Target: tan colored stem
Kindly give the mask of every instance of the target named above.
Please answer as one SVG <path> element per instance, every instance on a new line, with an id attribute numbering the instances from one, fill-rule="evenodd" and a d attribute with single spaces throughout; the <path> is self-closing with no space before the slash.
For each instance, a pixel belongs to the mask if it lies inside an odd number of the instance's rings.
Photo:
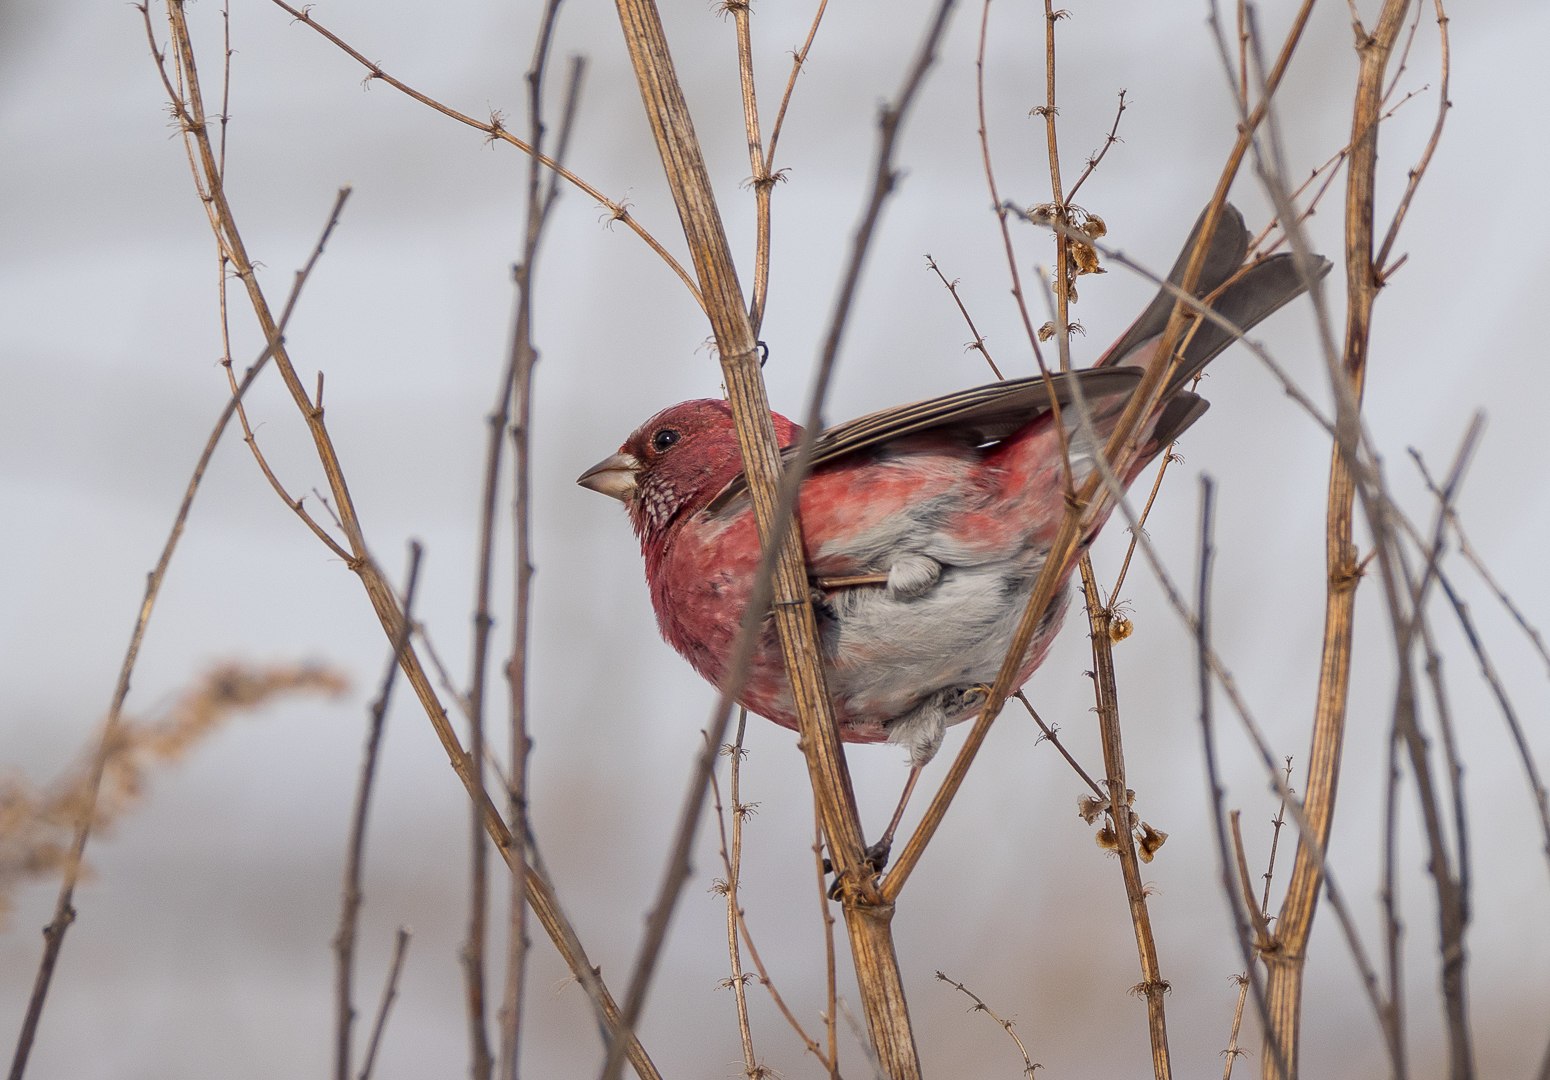
<path id="1" fill-rule="evenodd" d="M 296 370 L 265 295 L 259 285 L 227 198 L 207 129 L 193 49 L 182 0 L 169 0 L 167 5 L 175 61 L 186 82 L 185 99 L 173 101 L 180 124 L 195 146 L 195 166 L 206 188 L 218 242 L 245 288 L 279 373 L 308 426 L 351 554 L 348 567 L 357 574 L 390 642 L 399 641 L 405 619 L 393 589 L 369 555 L 362 528 L 320 406 L 312 404 Z M 455 772 L 481 811 L 485 828 L 509 866 L 516 861 L 513 835 L 484 790 L 479 772 L 463 749 L 414 647 L 401 651 L 401 667 L 432 724 Z M 529 865 L 524 872 L 524 887 L 530 906 L 574 975 L 588 991 L 606 1024 L 616 1029 L 621 1014 L 561 910 L 547 881 Z M 626 1054 L 642 1080 L 661 1077 L 638 1040 L 630 1037 Z"/>
<path id="2" fill-rule="evenodd" d="M 1103 605 L 1090 562 L 1084 554 L 1081 564 L 1081 575 L 1090 628 L 1100 735 L 1105 764 L 1109 814 L 1112 821 L 1128 908 L 1137 943 L 1142 979 L 1135 989 L 1146 1001 L 1154 1075 L 1159 1080 L 1168 1080 L 1172 1077 L 1164 1003 L 1169 984 L 1162 976 L 1135 845 L 1135 820 L 1132 815 L 1127 784 L 1110 629 L 1111 613 Z"/>
<path id="3" fill-rule="evenodd" d="M 1357 554 L 1352 538 L 1356 481 L 1353 471 L 1357 415 L 1340 416 L 1330 466 L 1326 543 L 1327 593 L 1324 639 L 1303 807 L 1304 831 L 1276 926 L 1277 948 L 1266 954 L 1268 1021 L 1263 1075 L 1272 1080 L 1290 1080 L 1297 1076 L 1301 1001 L 1307 948 L 1324 875 L 1318 852 L 1327 850 L 1337 793 L 1352 660 Z M 1359 409 L 1364 385 L 1372 308 L 1379 286 L 1373 260 L 1375 170 L 1384 73 L 1408 5 L 1407 0 L 1386 0 L 1375 31 L 1370 35 L 1358 24 L 1359 73 L 1354 102 L 1346 204 L 1346 264 L 1349 301 L 1344 349 L 1344 373 L 1355 408 Z"/>
<path id="4" fill-rule="evenodd" d="M 616 0 L 619 17 L 648 118 L 681 219 L 716 341 L 762 544 L 778 551 L 773 581 L 773 615 L 800 720 L 800 732 L 825 836 L 844 890 L 845 910 L 862 1002 L 872 1040 L 887 1075 L 905 1080 L 921 1075 L 890 928 L 892 906 L 876 904 L 876 889 L 861 868 L 863 841 L 852 787 L 820 665 L 817 633 L 798 528 L 794 520 L 776 529 L 780 461 L 753 333 L 709 179 L 655 5 L 649 0 Z M 633 989 L 626 1009 L 640 1006 Z"/>

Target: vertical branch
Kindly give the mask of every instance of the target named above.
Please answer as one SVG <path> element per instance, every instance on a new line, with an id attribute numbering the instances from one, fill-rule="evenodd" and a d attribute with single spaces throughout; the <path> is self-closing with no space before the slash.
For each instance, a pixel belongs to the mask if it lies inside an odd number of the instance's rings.
<path id="1" fill-rule="evenodd" d="M 491 462 L 485 508 L 491 515 L 484 536 L 493 531 L 494 474 L 499 462 L 499 446 L 511 412 L 516 414 L 509 427 L 513 464 L 513 638 L 505 669 L 509 693 L 509 769 L 506 814 L 513 836 L 528 838 L 527 772 L 530 743 L 527 725 L 527 673 L 532 575 L 531 530 L 531 465 L 532 383 L 538 353 L 533 340 L 533 291 L 540 240 L 558 192 L 558 174 L 550 172 L 545 187 L 543 166 L 536 153 L 529 157 L 525 233 L 521 259 L 515 271 L 518 293 L 511 348 L 499 406 L 500 421 L 490 430 Z M 521 885 L 528 862 L 528 844 L 520 841 L 510 866 L 512 886 L 508 903 L 506 972 L 499 1016 L 499 1076 L 513 1080 L 519 1075 L 519 1042 L 528 947 L 527 909 Z M 533 57 L 527 73 L 530 139 L 535 151 L 540 151 L 545 136 L 542 89 L 559 9 L 559 0 L 547 0 Z M 554 160 L 564 161 L 573 124 L 584 66 L 579 58 L 572 63 Z M 480 555 L 489 557 L 484 544 Z"/>
<path id="2" fill-rule="evenodd" d="M 796 521 L 781 522 L 777 504 L 780 461 L 751 327 L 703 160 L 654 3 L 649 0 L 618 0 L 617 8 L 647 114 L 682 221 L 716 339 L 761 543 L 777 556 L 773 581 L 773 617 L 800 722 L 801 737 L 834 864 L 846 885 L 847 924 L 871 1036 L 890 1073 L 907 1079 L 920 1073 L 890 926 L 892 907 L 877 905 L 875 886 L 863 871 L 863 842 L 851 784 L 820 665 L 817 632 Z M 648 983 L 683 876 L 681 860 L 674 854 L 660 887 L 622 1013 L 626 1030 L 638 1020 Z M 693 823 L 703 805 L 705 784 L 697 783 L 687 799 L 682 821 Z M 617 1074 L 619 1055 L 617 1041 L 602 1074 L 610 1080 Z M 680 847 L 690 830 L 680 829 Z"/>
<path id="3" fill-rule="evenodd" d="M 336 967 L 335 1080 L 349 1080 L 351 1071 L 352 1028 L 355 1012 L 352 1000 L 353 967 L 358 915 L 363 898 L 362 881 L 367 813 L 387 710 L 400 664 L 400 656 L 407 647 L 412 623 L 413 602 L 417 586 L 422 550 L 418 542 L 411 542 L 404 598 L 405 621 L 391 651 L 379 694 L 371 706 L 367 738 L 352 816 L 342 897 L 340 923 L 335 939 Z"/>
<path id="4" fill-rule="evenodd" d="M 1323 877 L 1322 862 L 1313 853 L 1327 848 L 1335 807 L 1354 644 L 1353 621 L 1359 561 L 1352 538 L 1356 481 L 1353 456 L 1354 439 L 1338 438 L 1331 454 L 1326 531 L 1327 595 L 1323 645 L 1303 808 L 1307 828 L 1299 846 L 1277 924 L 1278 949 L 1267 957 L 1267 1077 L 1296 1077 L 1305 958 Z M 1359 410 L 1364 385 L 1373 306 L 1380 283 L 1373 263 L 1374 207 L 1378 130 L 1384 73 L 1410 0 L 1385 0 L 1374 31 L 1354 22 L 1360 67 L 1354 97 L 1345 218 L 1348 307 L 1342 372 L 1350 394 L 1337 393 L 1338 431 L 1354 435 L 1358 419 L 1347 400 Z M 1399 1051 L 1390 1027 L 1390 1053 Z"/>
<path id="5" fill-rule="evenodd" d="M 753 289 L 749 312 L 752 333 L 757 337 L 763 318 L 768 289 L 771 241 L 771 198 L 775 180 L 763 150 L 754 73 L 751 34 L 751 0 L 726 0 L 726 8 L 732 15 L 736 31 L 739 79 L 752 186 L 755 194 L 756 236 Z"/>
<path id="6" fill-rule="evenodd" d="M 407 927 L 400 927 L 396 934 L 394 951 L 384 986 L 383 993 L 372 1029 L 358 1080 L 370 1080 L 392 1005 L 396 999 L 399 980 L 411 935 Z"/>
<path id="7" fill-rule="evenodd" d="M 1110 628 L 1111 613 L 1104 607 L 1089 563 L 1084 557 L 1082 581 L 1090 628 L 1100 735 L 1105 764 L 1108 811 L 1112 821 L 1126 898 L 1138 948 L 1142 979 L 1136 989 L 1146 1000 L 1154 1074 L 1158 1080 L 1171 1078 L 1164 999 L 1170 987 L 1162 976 L 1135 844 L 1136 821 L 1132 813 L 1126 779 Z"/>
<path id="8" fill-rule="evenodd" d="M 765 560 L 773 560 L 772 616 L 798 715 L 801 740 L 833 864 L 842 885 L 847 928 L 871 1038 L 888 1072 L 905 1080 L 919 1075 L 919 1064 L 891 931 L 892 903 L 884 903 L 866 866 L 853 790 L 823 678 L 804 558 L 792 511 L 803 466 L 800 455 L 784 484 L 752 332 L 707 174 L 654 4 L 649 0 L 618 0 L 618 11 L 646 109 L 698 273 L 715 336 Z M 851 267 L 836 305 L 812 399 L 814 409 L 821 401 L 865 251 L 882 202 L 894 183 L 890 156 L 901 120 L 935 55 L 952 1 L 941 0 L 896 104 L 882 112 L 878 173 L 873 197 L 853 247 Z M 709 763 L 704 753 L 680 817 L 680 829 L 641 946 L 624 1011 L 626 1028 L 637 1020 L 671 911 L 687 874 L 687 847 L 704 801 Z M 758 598 L 750 605 L 745 625 L 765 612 Z M 616 1051 L 603 1070 L 609 1080 L 617 1071 Z M 742 654 L 748 640 L 741 635 L 734 654 Z M 755 598 L 764 586 L 756 579 Z"/>
<path id="9" fill-rule="evenodd" d="M 1135 845 L 1135 828 L 1124 757 L 1111 634 L 1112 611 L 1103 604 L 1089 555 L 1084 552 L 1078 562 L 1089 623 L 1097 713 L 1105 767 L 1109 817 L 1112 821 L 1123 886 L 1137 944 L 1142 979 L 1137 988 L 1146 1001 L 1149 1039 L 1156 1080 L 1168 1080 L 1172 1076 L 1166 1024 L 1165 997 L 1169 986 L 1162 976 Z M 1054 8 L 1052 0 L 1044 0 L 1046 100 L 1035 112 L 1044 118 L 1055 246 L 1055 274 L 1053 283 L 1054 329 L 1061 371 L 1070 371 L 1070 304 L 1073 294 L 1068 230 L 1071 218 L 1064 194 L 1058 140 L 1056 81 L 1056 23 L 1067 14 Z M 1069 452 L 1063 445 L 1068 492 L 1071 486 Z M 1064 430 L 1057 410 L 1054 425 Z"/>
<path id="10" fill-rule="evenodd" d="M 44 948 L 18 1036 L 9 1074 L 10 1080 L 22 1080 L 66 933 L 76 917 L 73 899 L 96 814 L 109 748 L 118 739 L 123 708 L 146 632 L 168 570 L 211 459 L 233 416 L 238 414 L 244 396 L 274 352 L 268 346 L 238 382 L 233 381 L 232 392 L 195 465 L 156 563 L 147 576 L 146 586 L 119 671 L 86 787 L 74 836 L 62 870 L 60 888 L 51 920 L 43 930 Z M 350 189 L 342 189 L 311 257 L 296 276 L 277 333 L 282 331 L 337 221 Z M 165 56 L 156 46 L 147 4 L 140 6 L 152 52 L 160 68 Z M 167 82 L 168 93 L 175 93 Z"/>
<path id="11" fill-rule="evenodd" d="M 744 1060 L 744 1074 L 750 1080 L 756 1080 L 764 1074 L 756 1059 L 747 1002 L 746 981 L 739 942 L 739 932 L 747 933 L 743 924 L 740 894 L 740 879 L 743 824 L 749 809 L 741 803 L 741 765 L 746 752 L 743 747 L 747 710 L 740 707 L 735 737 L 732 743 L 720 747 L 720 752 L 729 759 L 729 788 L 732 826 L 730 843 L 727 834 L 725 809 L 721 803 L 718 786 L 713 775 L 711 782 L 711 791 L 720 838 L 721 853 L 726 876 L 716 887 L 726 900 L 726 926 L 730 976 L 722 984 L 733 991 Z"/>
<path id="12" fill-rule="evenodd" d="M 166 0 L 178 85 L 186 85 L 186 93 L 178 90 L 163 70 L 162 76 L 175 117 L 188 142 L 196 187 L 206 206 L 215 237 L 245 289 L 267 345 L 266 350 L 311 434 L 319 465 L 323 469 L 348 549 L 342 549 L 324 533 L 319 538 L 341 553 L 349 569 L 357 575 L 388 640 L 396 641 L 405 618 L 394 590 L 370 556 L 363 529 L 321 406 L 310 398 L 293 363 L 278 323 L 249 257 L 219 175 L 200 90 L 195 57 L 183 0 Z M 484 828 L 505 860 L 517 863 L 512 832 L 483 788 L 481 773 L 456 734 L 414 646 L 402 649 L 399 662 L 451 765 L 471 800 L 480 808 Z M 523 886 L 529 905 L 595 1007 L 602 1028 L 617 1033 L 621 1013 L 559 905 L 549 880 L 531 863 L 525 868 Z M 661 1076 L 638 1039 L 627 1031 L 617 1037 L 636 1072 L 645 1080 Z M 164 57 L 151 37 L 152 55 L 160 67 Z M 152 33 L 147 6 L 139 8 L 146 17 L 148 36 Z M 121 682 L 127 693 L 127 669 Z"/>

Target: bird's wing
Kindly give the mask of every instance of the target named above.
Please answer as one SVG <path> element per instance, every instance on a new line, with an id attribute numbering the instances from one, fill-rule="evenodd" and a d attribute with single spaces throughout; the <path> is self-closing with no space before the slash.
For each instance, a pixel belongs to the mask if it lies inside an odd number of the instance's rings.
<path id="1" fill-rule="evenodd" d="M 949 434 L 975 445 L 1001 440 L 1051 410 L 1051 396 L 1062 408 L 1072 405 L 1078 388 L 1086 403 L 1130 395 L 1143 375 L 1138 368 L 1106 368 L 1050 375 L 1048 382 L 1040 375 L 993 383 L 871 413 L 821 432 L 814 441 L 809 467 L 815 469 L 832 461 L 911 435 L 929 432 Z M 723 488 L 705 509 L 715 514 L 747 491 L 746 477 L 741 472 Z M 797 445 L 783 449 L 783 460 L 788 463 L 797 456 Z"/>

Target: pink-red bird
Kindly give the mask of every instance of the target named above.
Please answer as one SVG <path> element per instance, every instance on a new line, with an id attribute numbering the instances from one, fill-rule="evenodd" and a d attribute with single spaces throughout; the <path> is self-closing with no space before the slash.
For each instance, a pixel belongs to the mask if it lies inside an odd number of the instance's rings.
<path id="1" fill-rule="evenodd" d="M 1065 511 L 1061 449 L 1045 382 L 1035 377 L 1010 380 L 878 412 L 821 433 L 799 498 L 800 525 L 814 589 L 827 682 L 843 740 L 903 744 L 917 769 L 937 752 L 946 727 L 972 717 L 1001 664 Z M 582 474 L 578 483 L 623 502 L 641 545 L 652 600 L 663 637 L 717 688 L 723 684 L 761 553 L 729 406 L 722 400 L 702 399 L 672 406 L 643 423 L 613 455 Z M 1068 438 L 1074 483 L 1080 488 L 1099 449 L 1077 426 L 1071 383 L 1077 382 L 1100 439 L 1107 439 L 1151 358 L 1175 300 L 1164 290 L 1092 369 L 1053 377 Z M 1248 237 L 1240 214 L 1227 206 L 1211 241 L 1196 293 L 1244 332 L 1303 291 L 1307 281 L 1286 254 L 1244 265 Z M 1235 336 L 1204 319 L 1195 326 L 1156 409 L 1127 484 L 1207 407 L 1185 387 Z M 798 723 L 773 623 L 766 619 L 738 699 L 752 711 L 794 730 Z M 1065 582 L 1044 616 L 1017 677 L 1020 685 L 1039 666 L 1061 624 L 1068 592 Z M 802 430 L 782 415 L 771 415 L 782 447 L 793 448 Z M 1195 237 L 1173 270 L 1178 281 Z"/>

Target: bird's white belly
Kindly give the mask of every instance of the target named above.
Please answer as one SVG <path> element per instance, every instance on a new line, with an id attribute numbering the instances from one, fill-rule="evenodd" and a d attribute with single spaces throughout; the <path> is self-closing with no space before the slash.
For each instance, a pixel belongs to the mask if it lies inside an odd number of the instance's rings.
<path id="1" fill-rule="evenodd" d="M 901 598 L 885 587 L 848 589 L 831 596 L 829 606 L 834 617 L 823 624 L 831 694 L 851 712 L 881 719 L 900 717 L 936 691 L 992 683 L 999 672 L 1043 561 L 1042 553 L 1030 551 L 1018 560 L 964 567 L 944 567 L 937 583 L 921 595 Z M 1060 596 L 1035 639 L 1042 640 L 1052 635 L 1066 604 Z M 966 718 L 974 709 L 948 718 L 949 724 Z"/>

